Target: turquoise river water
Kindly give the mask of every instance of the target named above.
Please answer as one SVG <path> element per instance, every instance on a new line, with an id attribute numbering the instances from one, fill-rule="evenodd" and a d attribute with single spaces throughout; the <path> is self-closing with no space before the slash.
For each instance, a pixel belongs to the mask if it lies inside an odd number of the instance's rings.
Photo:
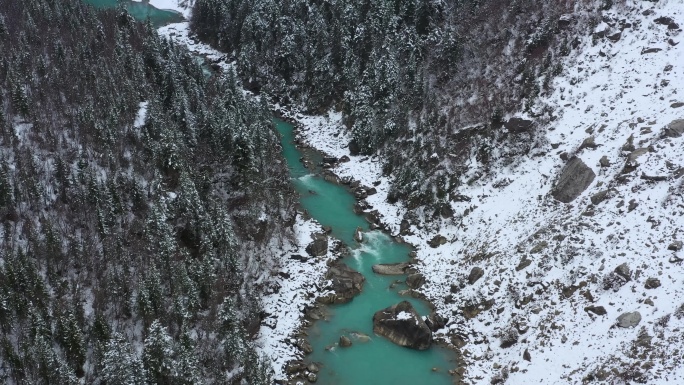
<path id="1" fill-rule="evenodd" d="M 313 218 L 323 225 L 332 227 L 332 236 L 342 241 L 351 249 L 351 253 L 342 260 L 351 268 L 362 273 L 366 279 L 363 292 L 347 304 L 328 306 L 328 319 L 315 322 L 307 331 L 314 352 L 306 358 L 307 362 L 318 362 L 321 368 L 317 383 L 325 385 L 448 385 L 452 382 L 447 370 L 455 368 L 455 353 L 434 345 L 427 351 L 418 351 L 397 346 L 372 332 L 372 317 L 375 312 L 404 300 L 409 300 L 421 315 L 429 314 L 428 304 L 421 300 L 400 296 L 397 292 L 407 287 L 402 283 L 406 276 L 380 276 L 372 272 L 372 265 L 380 263 L 408 262 L 410 249 L 379 231 L 370 231 L 366 220 L 353 212 L 354 198 L 346 188 L 328 182 L 306 169 L 299 160 L 305 155 L 293 144 L 293 125 L 277 119 L 275 123 L 282 140 L 283 154 L 288 164 L 294 186 L 301 198 L 301 204 Z M 123 0 L 83 0 L 98 8 L 110 8 L 122 4 L 136 19 L 143 20 L 149 18 L 156 27 L 183 20 L 182 16 L 175 11 L 160 10 L 145 3 Z M 341 348 L 336 345 L 341 335 L 349 336 L 354 344 L 348 348 Z M 353 239 L 353 232 L 358 227 L 364 229 L 364 241 L 361 245 Z M 370 336 L 370 341 L 362 342 L 357 333 Z"/>
<path id="2" fill-rule="evenodd" d="M 293 143 L 293 126 L 277 119 L 276 126 L 282 137 L 283 153 L 289 166 L 294 185 L 301 197 L 301 204 L 313 218 L 323 225 L 332 227 L 332 236 L 344 242 L 351 250 L 351 255 L 344 258 L 344 262 L 353 269 L 362 273 L 366 279 L 363 292 L 347 304 L 329 306 L 331 316 L 328 320 L 319 320 L 308 329 L 309 341 L 315 350 L 306 360 L 322 363 L 318 383 L 329 385 L 367 385 L 450 384 L 451 380 L 447 370 L 455 368 L 453 353 L 436 345 L 426 351 L 418 351 L 397 346 L 382 337 L 374 335 L 372 329 L 372 317 L 375 312 L 404 300 L 409 300 L 421 315 L 429 314 L 428 304 L 421 300 L 400 296 L 398 291 L 406 288 L 405 284 L 395 284 L 398 279 L 404 280 L 405 276 L 381 276 L 372 272 L 372 265 L 380 263 L 408 262 L 410 249 L 379 231 L 368 231 L 368 224 L 365 219 L 353 212 L 354 198 L 346 188 L 325 181 L 322 177 L 311 174 L 299 160 L 303 155 Z M 342 334 L 351 338 L 353 346 L 346 348 L 335 346 Z M 364 242 L 360 244 L 353 239 L 353 232 L 358 227 L 364 228 Z M 359 332 L 372 338 L 366 343 L 355 337 Z"/>

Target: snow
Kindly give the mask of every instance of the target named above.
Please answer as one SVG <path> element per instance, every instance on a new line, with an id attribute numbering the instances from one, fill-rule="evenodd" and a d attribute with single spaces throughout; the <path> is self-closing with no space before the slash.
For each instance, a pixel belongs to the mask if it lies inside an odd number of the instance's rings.
<path id="1" fill-rule="evenodd" d="M 411 314 L 407 312 L 404 311 L 400 311 L 396 316 L 396 320 L 410 320 L 413 318 Z"/>
<path id="2" fill-rule="evenodd" d="M 418 247 L 419 267 L 429 281 L 422 290 L 444 315 L 457 314 L 443 331 L 468 336 L 466 379 L 474 383 L 488 383 L 499 371 L 499 365 L 510 369 L 508 384 L 544 383 L 555 384 L 581 383 L 584 376 L 613 368 L 623 371 L 632 364 L 647 373 L 649 385 L 684 382 L 684 369 L 672 351 L 684 349 L 681 331 L 684 321 L 673 316 L 666 327 L 658 326 L 658 319 L 674 312 L 684 301 L 683 273 L 680 263 L 671 263 L 673 257 L 684 258 L 684 253 L 667 250 L 672 241 L 684 239 L 684 177 L 675 178 L 674 171 L 684 166 L 684 138 L 661 138 L 662 131 L 672 120 L 684 118 L 684 107 L 672 108 L 674 102 L 684 102 L 684 51 L 681 32 L 654 23 L 655 17 L 668 16 L 684 27 L 684 7 L 681 1 L 668 0 L 655 3 L 628 1 L 626 6 L 604 13 L 608 29 L 610 20 L 626 19 L 634 27 L 625 29 L 619 42 L 600 39 L 592 46 L 592 36 L 583 36 L 581 47 L 563 63 L 564 71 L 554 82 L 555 91 L 542 100 L 555 108 L 557 119 L 544 128 L 545 137 L 533 156 L 522 157 L 458 191 L 471 198 L 471 202 L 452 202 L 455 218 L 436 223 L 425 223 L 403 239 Z M 347 148 L 350 138 L 337 112 L 321 116 L 305 116 L 296 112 L 291 115 L 303 126 L 299 133 L 307 143 L 333 157 L 350 156 L 351 162 L 340 164 L 334 171 L 341 176 L 352 176 L 366 186 L 379 180 L 378 193 L 366 199 L 396 234 L 406 209 L 386 203 L 389 181 L 382 176 L 380 159 L 350 155 Z M 580 197 L 569 204 L 557 203 L 549 194 L 565 162 L 559 157 L 562 152 L 580 157 L 596 174 L 595 180 Z M 603 289 L 602 278 L 624 262 L 632 269 L 632 280 L 617 291 Z M 622 174 L 628 152 L 621 150 L 632 134 L 635 148 L 648 147 L 649 151 L 637 159 L 638 170 Z M 511 348 L 501 348 L 499 337 L 506 327 L 516 324 L 530 327 Z M 475 303 L 482 299 L 495 299 L 494 307 L 469 320 L 462 317 L 463 302 Z M 644 362 L 634 348 L 641 328 L 654 338 L 649 353 L 645 353 L 652 368 L 640 368 Z M 644 319 L 633 329 L 615 328 L 616 317 L 628 311 L 639 311 Z M 459 285 L 475 265 L 485 269 L 485 276 L 473 285 Z M 614 196 L 592 207 L 590 196 L 611 188 Z M 451 241 L 435 250 L 426 244 L 437 232 Z M 589 305 L 604 306 L 609 314 L 597 317 L 583 309 Z M 655 289 L 643 288 L 648 277 L 658 278 L 663 285 Z M 593 135 L 598 147 L 579 149 L 584 140 Z M 656 182 L 644 180 L 641 176 L 666 176 L 668 180 Z M 533 263 L 519 272 L 515 269 L 524 257 Z M 598 160 L 605 155 L 612 165 L 601 168 Z M 661 47 L 660 52 L 642 54 L 644 48 Z M 525 348 L 531 353 L 531 362 L 521 359 Z M 454 304 L 445 300 L 452 290 L 455 283 Z M 566 298 L 561 289 L 578 288 Z M 642 15 L 646 8 L 653 8 L 654 14 Z M 531 301 L 526 305 L 519 305 L 526 296 Z M 638 205 L 629 210 L 632 201 Z"/>
<path id="3" fill-rule="evenodd" d="M 284 367 L 287 362 L 300 356 L 299 350 L 294 344 L 292 338 L 302 325 L 302 318 L 305 310 L 311 305 L 326 286 L 324 275 L 327 270 L 327 261 L 333 256 L 331 251 L 324 257 L 308 258 L 304 263 L 293 259 L 292 255 L 308 256 L 304 248 L 313 241 L 311 234 L 321 231 L 321 226 L 316 221 L 303 219 L 299 215 L 293 229 L 297 238 L 295 242 L 287 248 L 279 252 L 279 258 L 280 272 L 276 279 L 280 288 L 277 292 L 265 295 L 263 299 L 264 309 L 268 316 L 262 325 L 257 342 L 261 352 L 269 358 L 276 373 L 275 379 L 285 379 Z"/>
<path id="4" fill-rule="evenodd" d="M 145 123 L 147 113 L 148 103 L 147 101 L 140 103 L 138 112 L 134 121 L 134 128 L 138 128 L 142 127 Z"/>

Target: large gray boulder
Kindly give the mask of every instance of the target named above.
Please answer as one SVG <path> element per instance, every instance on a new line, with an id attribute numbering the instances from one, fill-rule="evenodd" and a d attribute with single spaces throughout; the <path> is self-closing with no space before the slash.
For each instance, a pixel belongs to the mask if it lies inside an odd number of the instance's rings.
<path id="1" fill-rule="evenodd" d="M 432 333 L 430 329 L 413 307 L 407 300 L 377 312 L 373 316 L 373 332 L 384 337 L 398 345 L 424 351 L 430 347 L 432 340 Z"/>
<path id="2" fill-rule="evenodd" d="M 405 274 L 410 265 L 409 263 L 395 263 L 391 264 L 378 264 L 371 266 L 374 273 L 382 275 L 401 275 Z"/>
<path id="3" fill-rule="evenodd" d="M 331 288 L 333 292 L 318 298 L 318 301 L 325 304 L 335 304 L 346 303 L 352 300 L 353 297 L 361 293 L 365 279 L 362 274 L 341 263 L 338 263 L 331 266 L 326 274 L 325 278 L 331 281 Z"/>
<path id="4" fill-rule="evenodd" d="M 634 327 L 640 323 L 641 319 L 641 314 L 637 311 L 631 312 L 624 313 L 617 318 L 617 325 L 622 328 L 629 328 Z"/>
<path id="5" fill-rule="evenodd" d="M 593 170 L 589 167 L 578 157 L 573 157 L 568 162 L 561 172 L 557 182 L 551 193 L 554 198 L 559 201 L 565 203 L 571 202 L 575 199 L 590 186 L 596 176 Z"/>

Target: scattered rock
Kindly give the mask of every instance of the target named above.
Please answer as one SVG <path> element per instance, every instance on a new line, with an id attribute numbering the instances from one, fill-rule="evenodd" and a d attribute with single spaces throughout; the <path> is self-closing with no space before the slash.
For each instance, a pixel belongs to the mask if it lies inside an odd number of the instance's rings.
<path id="1" fill-rule="evenodd" d="M 657 288 L 661 286 L 661 283 L 659 279 L 655 278 L 648 278 L 645 283 L 644 287 L 647 289 L 653 289 Z"/>
<path id="2" fill-rule="evenodd" d="M 371 266 L 374 273 L 382 275 L 402 275 L 406 273 L 406 269 L 410 267 L 410 264 L 403 262 L 404 263 L 382 264 L 378 264 Z"/>
<path id="3" fill-rule="evenodd" d="M 352 300 L 354 296 L 358 295 L 362 291 L 365 280 L 362 274 L 353 270 L 344 264 L 340 263 L 336 263 L 330 267 L 326 274 L 325 278 L 331 281 L 331 288 L 334 292 L 322 297 L 318 297 L 318 301 L 325 304 L 329 304 L 346 303 Z"/>
<path id="4" fill-rule="evenodd" d="M 640 323 L 641 319 L 641 314 L 637 311 L 633 312 L 628 312 L 624 313 L 617 318 L 617 326 L 623 328 L 629 328 L 634 327 Z"/>
<path id="5" fill-rule="evenodd" d="M 653 21 L 657 24 L 665 25 L 667 26 L 669 30 L 674 30 L 679 29 L 679 25 L 671 18 L 666 16 L 662 16 L 662 17 L 657 18 Z"/>
<path id="6" fill-rule="evenodd" d="M 531 356 L 527 347 L 523 353 L 523 359 L 529 362 L 531 362 Z"/>
<path id="7" fill-rule="evenodd" d="M 373 332 L 387 338 L 395 344 L 419 350 L 425 350 L 430 347 L 432 340 L 432 333 L 426 324 L 413 307 L 407 300 L 377 312 L 373 315 Z"/>
<path id="8" fill-rule="evenodd" d="M 684 106 L 684 102 L 675 102 L 670 105 L 671 108 L 679 108 Z"/>
<path id="9" fill-rule="evenodd" d="M 313 373 L 317 373 L 321 370 L 320 369 L 318 365 L 318 364 L 311 362 L 313 363 L 308 364 L 306 369 Z"/>
<path id="10" fill-rule="evenodd" d="M 613 42 L 616 42 L 620 40 L 622 33 L 621 31 L 618 31 L 611 34 L 609 34 L 605 37 L 609 40 Z"/>
<path id="11" fill-rule="evenodd" d="M 605 155 L 601 157 L 599 161 L 599 165 L 604 168 L 610 167 L 611 164 L 607 156 L 605 156 Z"/>
<path id="12" fill-rule="evenodd" d="M 328 246 L 328 239 L 326 235 L 322 234 L 314 234 L 314 241 L 310 244 L 305 249 L 307 253 L 314 257 L 319 256 L 324 256 L 327 254 Z"/>
<path id="13" fill-rule="evenodd" d="M 433 237 L 428 243 L 429 247 L 436 248 L 440 246 L 445 244 L 448 240 L 443 236 L 439 234 Z"/>
<path id="14" fill-rule="evenodd" d="M 528 259 L 525 256 L 516 267 L 516 271 L 520 271 L 524 269 L 529 266 L 532 262 L 532 260 Z"/>
<path id="15" fill-rule="evenodd" d="M 675 241 L 668 246 L 668 250 L 675 251 L 681 251 L 684 246 L 684 242 L 682 241 Z"/>
<path id="16" fill-rule="evenodd" d="M 560 176 L 552 192 L 552 196 L 559 201 L 565 203 L 571 202 L 579 196 L 593 181 L 596 176 L 592 169 L 587 166 L 582 160 L 577 157 L 573 157 L 568 162 L 562 171 Z"/>
<path id="17" fill-rule="evenodd" d="M 482 268 L 478 267 L 473 267 L 468 277 L 468 283 L 471 285 L 478 281 L 484 274 L 484 270 Z"/>
<path id="18" fill-rule="evenodd" d="M 317 382 L 317 374 L 312 372 L 309 372 L 307 376 L 307 380 L 311 383 L 313 383 Z"/>
<path id="19" fill-rule="evenodd" d="M 416 289 L 420 288 L 425 282 L 425 278 L 424 275 L 419 273 L 414 273 L 416 274 L 411 274 L 407 276 L 406 281 L 407 286 L 412 289 Z"/>
<path id="20" fill-rule="evenodd" d="M 591 196 L 591 200 L 592 204 L 597 205 L 605 200 L 608 196 L 608 193 L 612 190 L 605 190 L 597 193 Z"/>
<path id="21" fill-rule="evenodd" d="M 546 241 L 542 241 L 537 244 L 530 250 L 530 254 L 538 254 L 548 246 L 548 242 Z"/>
<path id="22" fill-rule="evenodd" d="M 664 131 L 662 135 L 664 137 L 676 138 L 682 136 L 684 133 L 684 119 L 677 119 L 668 124 Z"/>
<path id="23" fill-rule="evenodd" d="M 592 305 L 584 308 L 584 311 L 590 313 L 588 312 L 601 316 L 606 315 L 607 313 L 606 309 L 602 306 L 596 306 Z"/>
<path id="24" fill-rule="evenodd" d="M 342 335 L 339 339 L 339 346 L 342 347 L 349 347 L 352 345 L 352 341 L 346 336 Z"/>
<path id="25" fill-rule="evenodd" d="M 631 271 L 627 263 L 624 263 L 615 268 L 614 272 L 623 278 L 627 281 L 631 281 Z"/>
<path id="26" fill-rule="evenodd" d="M 579 151 L 586 148 L 595 149 L 599 146 L 595 143 L 595 138 L 594 136 L 590 136 L 583 141 L 578 150 Z"/>
<path id="27" fill-rule="evenodd" d="M 341 158 L 340 156 L 339 162 L 341 163 L 345 163 L 350 161 L 350 160 L 349 156 L 345 155 L 344 154 Z"/>
<path id="28" fill-rule="evenodd" d="M 641 54 L 644 55 L 642 54 L 656 53 L 662 50 L 661 48 L 649 47 L 650 48 L 646 48 L 642 49 Z"/>

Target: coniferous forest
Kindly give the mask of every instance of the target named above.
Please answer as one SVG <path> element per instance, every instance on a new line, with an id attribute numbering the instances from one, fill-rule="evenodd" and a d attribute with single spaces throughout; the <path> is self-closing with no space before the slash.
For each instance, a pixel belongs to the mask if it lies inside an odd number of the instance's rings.
<path id="1" fill-rule="evenodd" d="M 128 384 L 270 383 L 268 370 L 250 342 L 259 325 L 261 310 L 256 282 L 271 264 L 266 245 L 286 241 L 294 214 L 294 202 L 284 163 L 278 160 L 279 146 L 267 106 L 253 99 L 246 99 L 234 75 L 206 77 L 196 60 L 183 48 L 159 37 L 152 27 L 135 21 L 123 9 L 98 12 L 76 0 L 0 0 L 0 382 L 14 384 Z"/>
<path id="2" fill-rule="evenodd" d="M 576 45 L 574 31 L 596 22 L 596 14 L 578 14 L 572 23 L 563 24 L 560 17 L 586 1 L 578 0 L 540 2 L 536 0 L 370 0 L 358 1 L 338 0 L 322 1 L 300 0 L 195 0 L 191 27 L 198 37 L 225 52 L 231 52 L 242 80 L 248 88 L 268 95 L 281 103 L 304 107 L 306 111 L 316 114 L 332 109 L 343 112 L 345 124 L 352 134 L 350 152 L 368 155 L 382 153 L 385 174 L 394 177 L 390 201 L 403 201 L 409 208 L 426 207 L 435 212 L 446 206 L 451 193 L 456 195 L 469 159 L 476 158 L 482 166 L 477 175 L 486 175 L 492 159 L 509 159 L 529 152 L 540 140 L 532 130 L 511 133 L 501 128 L 507 114 L 522 110 L 542 123 L 555 119 L 552 110 L 539 101 L 539 97 L 550 91 L 550 81 L 562 70 L 561 61 Z M 612 1 L 605 1 L 604 8 L 610 8 Z"/>

